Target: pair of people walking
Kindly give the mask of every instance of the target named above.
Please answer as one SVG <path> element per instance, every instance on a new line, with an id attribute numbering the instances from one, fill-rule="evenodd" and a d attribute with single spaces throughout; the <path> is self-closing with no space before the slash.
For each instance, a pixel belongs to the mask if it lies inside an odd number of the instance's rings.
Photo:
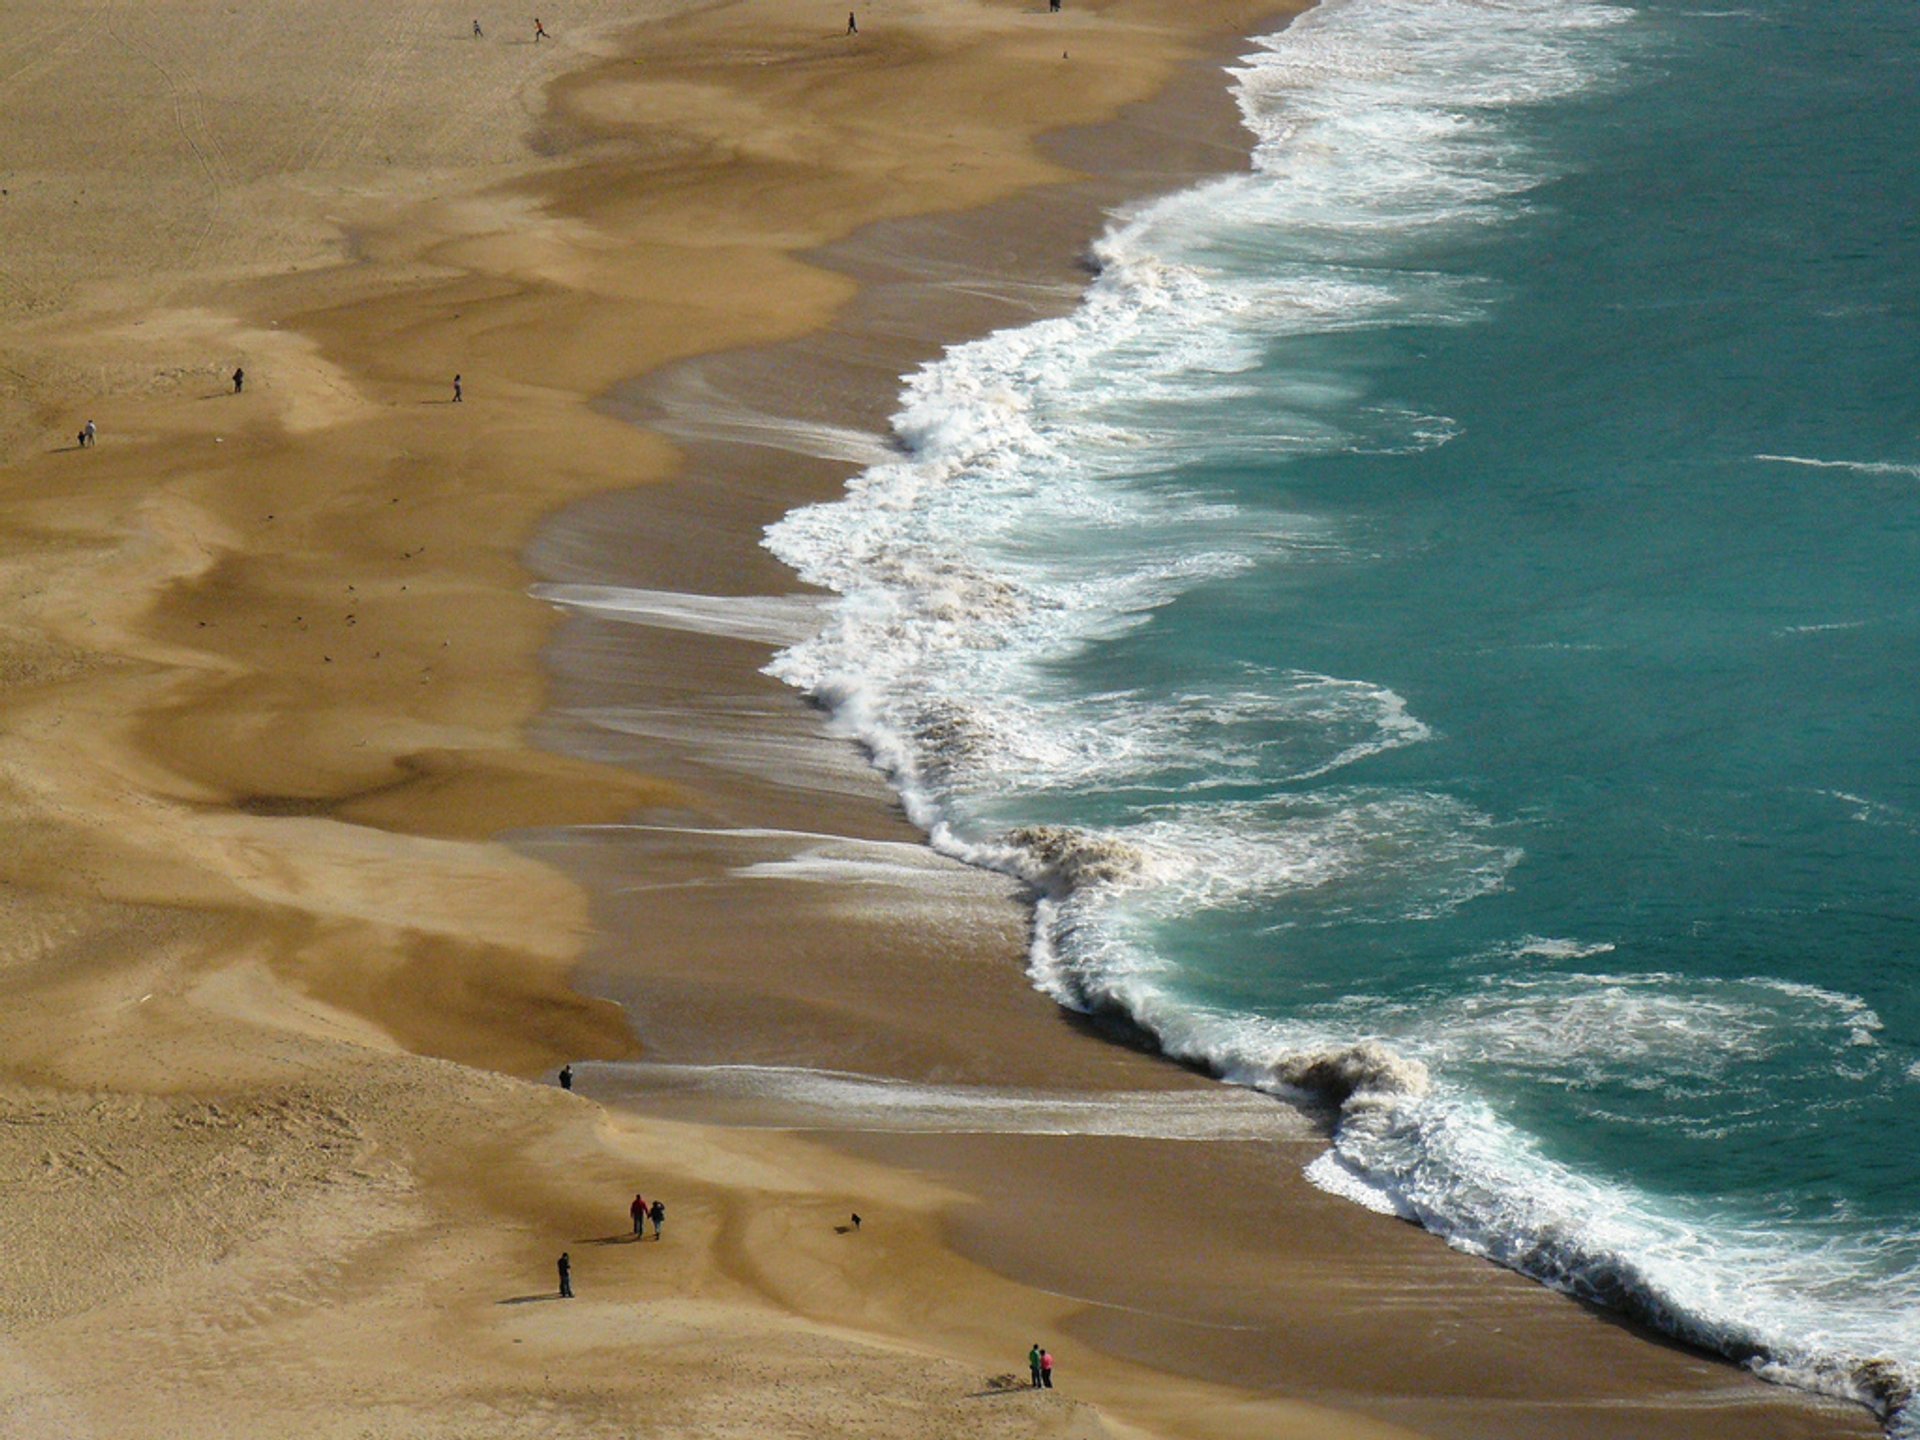
<path id="1" fill-rule="evenodd" d="M 551 38 L 540 19 L 536 16 L 533 21 L 534 27 L 534 43 Z M 472 37 L 477 38 L 484 38 L 484 31 L 480 20 L 476 17 L 472 22 Z"/>
<path id="2" fill-rule="evenodd" d="M 634 1235 L 637 1239 L 642 1237 L 645 1223 L 651 1223 L 655 1240 L 659 1241 L 666 1212 L 665 1204 L 657 1198 L 649 1204 L 640 1193 L 636 1193 L 630 1207 Z M 557 1261 L 559 1296 L 563 1298 L 573 1298 L 570 1253 L 562 1252 Z"/>
<path id="3" fill-rule="evenodd" d="M 1051 1353 L 1035 1342 L 1029 1355 L 1031 1382 L 1033 1388 L 1052 1388 L 1053 1382 L 1052 1378 L 1054 1363 Z"/>
<path id="4" fill-rule="evenodd" d="M 658 1242 L 666 1213 L 664 1204 L 658 1197 L 649 1205 L 641 1194 L 636 1193 L 630 1207 L 634 1235 L 636 1239 L 643 1238 L 644 1226 L 650 1221 L 653 1228 L 654 1237 Z"/>

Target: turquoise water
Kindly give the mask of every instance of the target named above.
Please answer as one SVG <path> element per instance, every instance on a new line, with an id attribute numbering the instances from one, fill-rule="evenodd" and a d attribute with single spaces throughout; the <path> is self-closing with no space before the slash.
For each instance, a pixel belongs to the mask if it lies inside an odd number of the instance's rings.
<path id="1" fill-rule="evenodd" d="M 778 554 L 845 596 L 827 632 L 777 662 L 871 746 L 936 844 L 1036 883 L 1035 981 L 1070 1005 L 1124 1010 L 1175 1052 L 1242 1083 L 1342 1104 L 1334 1145 L 1312 1178 L 1564 1288 L 1623 1307 L 1784 1379 L 1897 1407 L 1920 1360 L 1920 768 L 1920 108 L 1920 17 L 1909 3 L 1604 6 L 1579 0 L 1346 0 L 1261 43 L 1234 78 L 1258 146 L 1255 170 L 1142 208 L 1102 242 L 1103 273 L 1077 314 L 960 348 L 910 381 L 896 425 L 911 457 L 861 476 L 844 502 L 791 515 L 769 537 Z"/>

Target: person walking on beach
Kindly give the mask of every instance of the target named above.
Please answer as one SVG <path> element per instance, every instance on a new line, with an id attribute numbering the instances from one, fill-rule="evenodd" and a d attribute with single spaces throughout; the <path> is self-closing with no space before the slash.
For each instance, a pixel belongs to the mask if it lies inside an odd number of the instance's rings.
<path id="1" fill-rule="evenodd" d="M 1061 11 L 1061 0 L 1049 0 L 1049 8 L 1050 12 L 1057 13 Z"/>
<path id="2" fill-rule="evenodd" d="M 534 37 L 534 42 L 537 44 L 541 39 L 549 38 L 540 19 L 535 16 L 534 23 L 535 30 Z"/>
<path id="3" fill-rule="evenodd" d="M 573 1069 L 569 1062 L 563 1065 L 558 1074 L 558 1079 L 560 1086 L 563 1090 L 571 1091 L 573 1087 Z"/>
<path id="4" fill-rule="evenodd" d="M 1042 1388 L 1042 1381 L 1041 1348 L 1036 1341 L 1029 1352 L 1029 1360 L 1031 1383 L 1032 1388 Z"/>
<path id="5" fill-rule="evenodd" d="M 463 403 L 462 376 L 458 373 L 453 377 L 452 386 L 453 392 L 452 403 Z"/>
<path id="6" fill-rule="evenodd" d="M 237 367 L 232 375 L 233 391 L 236 395 L 242 393 L 245 376 L 243 368 Z"/>
<path id="7" fill-rule="evenodd" d="M 1043 1388 L 1053 1388 L 1053 1377 L 1054 1361 L 1050 1351 L 1042 1350 L 1040 1356 L 1040 1369 Z"/>
<path id="8" fill-rule="evenodd" d="M 89 418 L 80 433 L 82 448 L 94 446 L 97 442 L 97 429 L 95 423 Z"/>
<path id="9" fill-rule="evenodd" d="M 652 1224 L 655 1241 L 659 1242 L 666 1211 L 663 1201 L 656 1197 L 647 1213 Z"/>
<path id="10" fill-rule="evenodd" d="M 848 16 L 847 35 L 857 35 L 858 31 L 856 18 L 854 12 L 850 11 Z"/>
<path id="11" fill-rule="evenodd" d="M 643 1238 L 644 1226 L 649 1214 L 648 1205 L 641 1194 L 635 1193 L 630 1209 L 633 1232 L 636 1239 Z"/>
<path id="12" fill-rule="evenodd" d="M 481 22 L 476 18 L 472 21 L 472 33 L 474 38 L 484 38 Z"/>
<path id="13" fill-rule="evenodd" d="M 570 1257 L 568 1253 L 564 1252 L 558 1258 L 557 1267 L 560 1298 L 574 1298 L 571 1283 L 571 1270 Z"/>

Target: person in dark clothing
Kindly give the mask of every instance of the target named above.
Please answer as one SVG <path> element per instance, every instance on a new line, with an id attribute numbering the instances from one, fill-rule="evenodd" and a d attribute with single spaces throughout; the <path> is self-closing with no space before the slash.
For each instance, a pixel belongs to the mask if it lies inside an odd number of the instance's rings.
<path id="1" fill-rule="evenodd" d="M 1043 1351 L 1036 1341 L 1029 1352 L 1029 1360 L 1031 1383 L 1032 1388 L 1042 1388 L 1041 1356 Z"/>
<path id="2" fill-rule="evenodd" d="M 453 378 L 453 403 L 462 403 L 463 399 L 462 378 L 460 374 L 456 374 Z"/>
<path id="3" fill-rule="evenodd" d="M 537 16 L 534 21 L 535 30 L 534 37 L 535 44 L 541 40 L 549 38 L 540 19 Z"/>
<path id="4" fill-rule="evenodd" d="M 647 1204 L 642 1195 L 637 1193 L 634 1197 L 630 1207 L 631 1220 L 635 1237 L 641 1239 L 649 1212 Z"/>
<path id="5" fill-rule="evenodd" d="M 242 393 L 245 378 L 243 368 L 236 367 L 232 375 L 233 389 L 235 394 Z"/>
<path id="6" fill-rule="evenodd" d="M 861 1228 L 862 1221 L 860 1215 L 856 1212 L 851 1215 L 851 1222 L 854 1230 L 857 1231 Z"/>
<path id="7" fill-rule="evenodd" d="M 573 1292 L 571 1284 L 571 1267 L 569 1254 L 563 1251 L 558 1260 L 557 1265 L 560 1298 L 573 1298 Z"/>
<path id="8" fill-rule="evenodd" d="M 654 1238 L 659 1241 L 666 1210 L 664 1204 L 660 1199 L 656 1198 L 652 1203 L 647 1215 L 652 1223 Z"/>
<path id="9" fill-rule="evenodd" d="M 570 1063 L 563 1065 L 558 1074 L 559 1083 L 562 1089 L 571 1091 L 573 1087 L 573 1072 L 572 1067 Z"/>
<path id="10" fill-rule="evenodd" d="M 850 10 L 848 19 L 847 35 L 856 35 L 858 31 L 855 13 Z"/>
<path id="11" fill-rule="evenodd" d="M 475 38 L 484 38 L 481 23 L 477 18 L 472 21 L 472 33 Z"/>

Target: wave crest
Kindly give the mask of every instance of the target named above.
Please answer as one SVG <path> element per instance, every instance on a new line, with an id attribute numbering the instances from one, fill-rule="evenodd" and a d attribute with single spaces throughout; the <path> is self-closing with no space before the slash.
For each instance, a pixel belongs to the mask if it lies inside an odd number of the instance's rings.
<path id="1" fill-rule="evenodd" d="M 1889 1357 L 1880 1356 L 1856 1361 L 1849 1369 L 1848 1379 L 1861 1398 L 1883 1418 L 1907 1412 L 1915 1397 L 1917 1380 L 1913 1373 Z"/>
<path id="2" fill-rule="evenodd" d="M 1006 835 L 1007 843 L 1018 851 L 1025 862 L 1019 867 L 1024 878 L 1050 894 L 1066 894 L 1090 885 L 1123 883 L 1140 877 L 1148 866 L 1145 851 L 1126 842 L 1064 826 L 1038 825 L 1017 828 Z"/>
<path id="3" fill-rule="evenodd" d="M 1421 1062 L 1401 1055 L 1376 1040 L 1366 1039 L 1347 1046 L 1290 1055 L 1273 1065 L 1274 1080 L 1348 1110 L 1358 1105 L 1391 1105 L 1401 1100 L 1425 1095 L 1431 1086 L 1428 1070 Z"/>

